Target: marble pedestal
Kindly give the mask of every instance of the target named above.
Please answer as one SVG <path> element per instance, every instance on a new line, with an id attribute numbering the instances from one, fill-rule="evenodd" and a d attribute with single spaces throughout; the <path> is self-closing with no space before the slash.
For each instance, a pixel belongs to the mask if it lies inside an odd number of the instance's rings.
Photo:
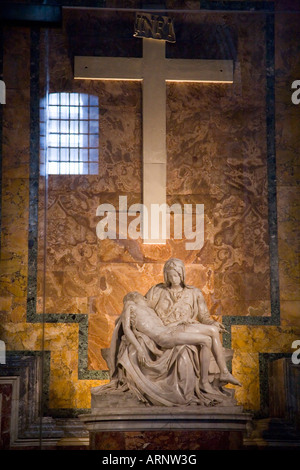
<path id="1" fill-rule="evenodd" d="M 138 406 L 134 408 L 130 406 L 126 408 L 93 409 L 91 414 L 80 415 L 80 419 L 85 423 L 90 435 L 90 449 L 95 450 L 207 450 L 228 450 L 241 449 L 243 445 L 243 439 L 251 422 L 251 415 L 243 412 L 242 408 L 238 406 L 226 406 L 204 407 L 199 406 L 177 407 Z"/>

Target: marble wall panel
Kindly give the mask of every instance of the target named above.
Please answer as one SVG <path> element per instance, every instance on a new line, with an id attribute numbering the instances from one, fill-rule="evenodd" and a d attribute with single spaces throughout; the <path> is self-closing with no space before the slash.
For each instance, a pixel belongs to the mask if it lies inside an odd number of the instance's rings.
<path id="1" fill-rule="evenodd" d="M 42 349 L 42 343 L 46 351 L 47 350 L 54 350 L 67 349 L 78 350 L 78 325 L 74 324 L 64 324 L 60 323 L 53 325 L 49 324 L 45 326 L 44 335 L 40 324 L 20 323 L 7 323 L 0 325 L 1 329 L 1 336 L 7 345 L 7 350 L 19 350 L 38 351 Z"/>
<path id="2" fill-rule="evenodd" d="M 267 294 L 270 291 L 266 289 L 265 284 L 269 286 L 269 280 L 264 277 L 261 280 L 262 284 L 259 283 L 260 279 L 255 275 L 246 277 L 241 273 L 232 273 L 230 276 L 229 272 L 226 276 L 215 274 L 215 294 L 216 298 L 220 299 L 220 313 L 223 315 L 236 316 L 234 315 L 251 316 L 271 316 L 271 305 L 270 300 L 266 300 Z M 253 299 L 247 298 L 247 283 L 248 281 L 252 282 Z M 255 286 L 259 287 L 258 292 L 255 292 Z M 227 276 L 231 279 L 224 281 L 224 277 L 227 278 Z M 259 299 L 259 295 L 265 298 Z"/>
<path id="3" fill-rule="evenodd" d="M 297 253 L 298 230 L 299 224 L 299 194 L 300 196 L 299 188 L 284 186 L 279 186 L 277 193 L 278 220 L 279 224 L 278 229 L 278 234 L 279 238 L 288 242 L 294 243 L 294 247 Z"/>
<path id="4" fill-rule="evenodd" d="M 3 76 L 6 86 L 6 105 L 1 105 L 2 117 L 2 148 L 1 215 L 1 257 L 0 261 L 1 325 L 6 323 L 21 324 L 26 319 L 27 287 L 28 226 L 29 186 L 28 180 L 29 174 L 29 110 L 30 98 L 29 87 L 30 71 L 28 65 L 30 37 L 28 28 L 3 27 Z M 8 348 L 14 348 L 14 338 L 10 337 L 7 344 Z"/>
<path id="5" fill-rule="evenodd" d="M 3 176 L 10 178 L 29 178 L 29 98 L 30 72 L 27 66 L 28 65 L 30 49 L 30 34 L 28 28 L 9 28 L 3 27 L 3 77 L 6 87 L 6 102 L 9 106 L 3 106 L 3 120 L 2 151 L 6 158 L 2 158 L 2 166 Z"/>
<path id="6" fill-rule="evenodd" d="M 26 317 L 26 304 L 25 299 L 21 297 L 13 296 L 7 297 L 7 293 L 5 297 L 0 297 L 0 306 L 1 322 L 11 321 L 17 323 L 25 321 Z"/>
<path id="7" fill-rule="evenodd" d="M 45 289 L 45 299 L 49 302 L 55 298 L 57 299 L 54 305 L 57 305 L 64 300 L 68 299 L 74 302 L 85 303 L 87 297 L 96 295 L 99 283 L 96 269 L 90 269 L 89 272 L 80 269 L 80 268 L 76 266 L 72 267 L 65 271 L 48 271 L 44 276 L 44 272 L 40 273 L 39 278 L 40 282 L 38 284 L 38 297 L 43 296 Z"/>
<path id="8" fill-rule="evenodd" d="M 70 91 L 97 94 L 100 104 L 100 167 L 98 175 L 48 177 L 46 193 L 40 177 L 39 220 L 38 289 L 37 313 L 50 313 L 52 322 L 61 313 L 89 315 L 88 337 L 83 345 L 88 350 L 88 369 L 93 372 L 107 368 L 99 353 L 100 349 L 108 346 L 116 318 L 121 310 L 123 297 L 128 291 L 142 287 L 144 294 L 151 285 L 161 281 L 163 262 L 173 255 L 185 260 L 188 274 L 187 282 L 202 288 L 211 312 L 217 315 L 270 316 L 270 298 L 265 106 L 266 67 L 265 18 L 263 14 L 248 15 L 206 14 L 200 19 L 206 24 L 220 22 L 231 28 L 238 39 L 234 85 L 222 85 L 173 83 L 167 86 L 168 203 L 203 203 L 205 207 L 205 243 L 200 251 L 185 250 L 185 240 L 170 240 L 163 246 L 147 246 L 135 240 L 99 240 L 96 236 L 96 207 L 105 201 L 117 207 L 119 195 L 128 195 L 128 205 L 141 201 L 142 182 L 141 149 L 141 84 L 132 82 L 73 81 L 73 55 L 141 55 L 141 48 L 136 41 L 125 37 L 129 30 L 125 30 L 121 41 L 111 41 L 105 51 L 98 33 L 99 19 L 87 11 L 81 16 L 74 11 L 64 13 L 64 28 L 41 32 L 41 96 L 44 96 L 45 70 L 49 70 L 49 92 Z M 290 106 L 290 70 L 298 80 L 298 19 L 294 15 L 275 21 L 278 45 L 276 49 L 276 126 L 278 175 L 279 243 L 282 326 L 236 326 L 232 328 L 232 346 L 236 351 L 233 362 L 234 373 L 244 384 L 236 391 L 239 402 L 254 410 L 259 409 L 259 353 L 289 351 L 294 334 L 293 329 L 299 319 L 297 286 L 298 272 L 296 227 L 298 222 L 294 188 L 298 177 L 297 153 L 299 145 L 298 108 Z M 4 71 L 7 83 L 10 106 L 3 109 L 3 175 L 1 270 L 3 274 L 0 302 L 3 313 L 2 336 L 10 349 L 41 350 L 41 324 L 26 323 L 27 268 L 28 240 L 27 236 L 29 155 L 29 30 L 18 29 L 5 35 Z M 52 408 L 89 408 L 89 388 L 102 381 L 78 379 L 79 346 L 78 341 L 78 325 L 62 323 L 47 324 L 44 347 L 51 352 L 50 371 L 50 404 Z M 77 25 L 87 24 L 84 39 L 79 35 Z M 195 14 L 186 19 L 197 28 Z M 47 63 L 46 44 L 49 52 Z"/>
<path id="9" fill-rule="evenodd" d="M 81 216 L 78 212 L 76 215 L 68 215 L 64 218 L 48 219 L 46 245 L 47 243 L 47 267 L 51 269 L 69 269 L 83 262 L 82 268 L 89 270 L 96 266 L 96 252 L 95 248 L 97 244 L 96 231 L 95 216 L 90 217 L 86 214 Z"/>
<path id="10" fill-rule="evenodd" d="M 75 391 L 77 358 L 77 351 L 63 350 L 65 351 L 53 351 L 51 355 L 51 376 L 49 394 L 49 404 L 51 408 L 67 408 L 69 407 L 76 408 L 74 401 Z"/>
<path id="11" fill-rule="evenodd" d="M 74 409 L 90 407 L 90 387 L 98 385 L 108 381 L 90 380 L 78 380 L 78 324 L 45 324 L 43 334 L 40 324 L 20 323 L 15 324 L 11 323 L 0 323 L 0 334 L 1 338 L 8 346 L 8 350 L 31 351 L 39 351 L 43 350 L 50 351 L 50 373 L 47 394 L 49 401 L 48 406 L 53 409 L 64 408 L 72 408 Z M 47 367 L 45 367 L 45 374 L 47 374 Z"/>
<path id="12" fill-rule="evenodd" d="M 19 254 L 26 257 L 27 249 L 26 245 L 27 241 L 28 213 L 28 187 L 29 189 L 28 179 L 22 178 L 7 178 L 3 181 L 2 190 L 2 199 L 3 203 L 2 216 L 2 254 L 9 254 L 14 255 Z"/>
<path id="13" fill-rule="evenodd" d="M 279 326 L 264 326 L 266 327 L 254 326 L 240 325 L 232 327 L 233 331 L 232 347 L 236 350 L 242 350 L 245 352 L 269 352 L 278 353 L 282 351 L 292 351 L 292 343 L 297 334 L 297 330 L 292 328 L 287 328 Z"/>
<path id="14" fill-rule="evenodd" d="M 101 163 L 100 174 L 105 173 L 105 166 L 102 170 L 102 165 L 107 164 L 107 171 L 111 170 L 116 166 L 115 170 L 118 170 L 118 166 L 122 161 L 123 165 L 119 168 L 120 174 L 116 176 L 120 179 L 125 169 L 128 173 L 128 179 L 127 186 L 131 183 L 130 179 L 137 182 L 140 178 L 140 174 L 142 161 L 142 143 L 141 108 L 135 105 L 131 106 L 119 104 L 116 106 L 103 103 L 100 100 L 100 116 L 99 121 L 100 143 L 100 159 Z M 141 106 L 141 91 L 140 87 L 136 86 L 136 98 Z M 141 190 L 141 187 L 131 186 L 128 188 L 126 187 L 122 190 L 129 192 L 132 190 L 136 191 Z M 124 93 L 128 93 L 125 86 L 123 85 Z M 109 174 L 111 183 L 114 176 Z"/>
<path id="15" fill-rule="evenodd" d="M 49 296 L 45 295 L 37 297 L 36 313 L 41 314 L 39 313 L 55 314 L 59 313 L 64 314 L 89 314 L 89 299 L 86 297 L 75 297 L 64 295 L 58 297 L 53 296 Z"/>
<path id="16" fill-rule="evenodd" d="M 7 313 L 11 310 L 12 306 L 12 298 L 8 296 L 1 296 L 0 299 L 0 311 L 3 315 Z"/>
<path id="17" fill-rule="evenodd" d="M 275 16 L 275 29 L 276 39 L 278 46 L 275 51 L 276 79 L 276 114 L 277 118 L 276 123 L 276 153 L 278 173 L 278 185 L 295 185 L 299 184 L 299 166 L 298 151 L 300 142 L 299 125 L 299 106 L 293 105 L 291 99 L 292 92 L 291 85 L 294 80 L 298 80 L 300 75 L 299 50 L 300 35 L 298 26 L 299 22 L 299 13 L 294 12 L 292 13 L 282 13 Z"/>
<path id="18" fill-rule="evenodd" d="M 6 322 L 0 322 L 0 329 L 1 339 L 5 342 L 7 350 L 41 350 L 41 332 L 42 330 L 40 325 L 36 325 L 23 323 L 13 323 L 8 321 Z"/>
<path id="19" fill-rule="evenodd" d="M 12 314 L 9 321 L 19 321 L 25 316 L 26 308 L 27 284 L 27 265 L 28 243 L 27 239 L 28 233 L 28 180 L 24 178 L 5 178 L 2 183 L 2 210 L 1 233 L 1 284 L 0 288 L 1 296 L 7 298 L 11 298 L 11 309 L 6 310 L 8 314 Z"/>
<path id="20" fill-rule="evenodd" d="M 269 270 L 264 256 L 268 257 L 268 226 L 266 218 L 266 208 L 264 204 L 253 205 L 245 198 L 240 194 L 228 196 L 221 202 L 216 204 L 215 210 L 214 221 L 215 231 L 214 244 L 216 259 L 216 271 L 224 272 L 224 270 L 235 267 L 235 270 L 255 272 L 265 272 Z"/>
<path id="21" fill-rule="evenodd" d="M 222 303 L 222 312 L 226 315 L 270 315 L 268 220 L 266 148 L 265 97 L 265 80 L 263 71 L 265 67 L 264 32 L 263 19 L 259 18 L 254 19 L 243 15 L 243 21 L 235 23 L 234 19 L 225 18 L 226 24 L 238 29 L 238 61 L 236 65 L 233 85 L 215 84 L 189 84 L 177 83 L 168 85 L 168 192 L 206 194 L 205 202 L 210 198 L 213 215 L 214 230 L 213 235 L 215 277 L 216 281 L 216 297 L 224 299 Z M 252 49 L 249 37 L 254 31 L 261 40 L 259 48 Z M 263 287 L 254 294 L 244 293 L 242 285 L 248 285 L 250 291 L 255 292 L 258 283 L 255 273 L 259 273 L 259 277 Z M 237 277 L 245 280 L 236 283 Z M 249 302 L 249 296 L 256 297 Z M 248 283 L 253 281 L 252 289 Z M 234 303 L 228 293 L 233 295 Z M 244 279 L 247 272 L 248 280 Z M 245 304 L 245 294 L 248 299 Z"/>
<path id="22" fill-rule="evenodd" d="M 245 352 L 242 350 L 235 350 L 235 351 L 232 363 L 232 369 L 235 376 L 240 380 L 242 387 L 234 387 L 235 391 L 235 397 L 238 403 L 242 403 L 245 410 L 251 410 L 256 411 L 260 409 L 260 393 L 259 370 L 259 356 L 258 352 Z"/>
<path id="23" fill-rule="evenodd" d="M 264 120 L 264 109 L 259 103 L 246 106 L 235 101 L 235 107 L 231 104 L 232 91 L 228 89 L 232 85 L 212 84 L 176 84 L 168 84 L 168 106 L 170 107 L 168 115 L 168 181 L 169 191 L 175 191 L 181 193 L 198 193 L 207 192 L 211 195 L 211 183 L 218 184 L 224 190 L 233 192 L 236 188 L 241 189 L 247 193 L 256 195 L 258 190 L 266 189 L 265 149 Z M 223 96 L 225 102 L 231 103 L 227 110 L 218 100 L 217 96 Z M 258 181 L 262 181 L 263 185 L 258 187 L 254 184 Z M 263 91 L 258 99 L 262 100 L 264 95 Z"/>
<path id="24" fill-rule="evenodd" d="M 28 47 L 30 39 L 30 30 L 25 27 L 12 27 L 8 26 L 3 28 L 3 54 L 5 58 L 3 62 L 3 72 L 7 80 L 6 84 L 8 88 L 19 89 L 29 88 L 30 84 L 30 72 L 28 68 L 28 62 L 30 54 L 30 48 Z"/>
<path id="25" fill-rule="evenodd" d="M 281 315 L 281 322 L 285 325 L 299 325 L 300 320 L 299 309 L 299 284 L 300 274 L 299 251 L 299 207 L 298 203 L 299 197 L 299 164 L 298 151 L 300 143 L 299 120 L 299 106 L 292 103 L 291 96 L 293 91 L 291 87 L 294 80 L 298 80 L 300 75 L 299 52 L 299 25 L 300 14 L 292 11 L 275 16 L 275 30 L 277 45 L 275 52 L 276 78 L 276 139 L 277 181 L 278 234 L 278 245 Z"/>
<path id="26" fill-rule="evenodd" d="M 87 410 L 91 408 L 91 392 L 90 394 L 91 387 L 97 387 L 95 386 L 103 385 L 109 382 L 109 380 L 91 380 L 93 379 L 85 380 L 82 379 L 75 382 L 75 394 L 73 403 L 75 409 L 80 409 Z"/>
<path id="27" fill-rule="evenodd" d="M 284 300 L 290 300 L 299 301 L 299 252 L 298 245 L 295 249 L 289 242 L 279 239 L 278 244 L 280 259 L 279 263 L 280 265 L 280 270 L 279 274 L 281 289 L 281 298 Z"/>
<path id="28" fill-rule="evenodd" d="M 233 374 L 241 379 L 242 387 L 237 389 L 235 393 L 238 403 L 242 404 L 246 409 L 257 410 L 261 410 L 262 391 L 266 377 L 262 376 L 259 358 L 260 354 L 268 353 L 279 354 L 283 352 L 292 354 L 293 351 L 292 346 L 293 341 L 299 338 L 300 330 L 295 324 L 293 327 L 283 326 L 256 326 L 244 325 L 232 326 L 232 337 L 231 346 L 234 351 L 234 355 L 232 363 Z"/>
<path id="29" fill-rule="evenodd" d="M 7 87 L 6 92 L 6 98 L 7 102 L 12 104 L 3 108 L 3 139 L 2 148 L 3 152 L 6 157 L 3 161 L 2 167 L 3 175 L 9 178 L 29 178 L 29 89 L 11 89 Z M 10 83 L 6 79 L 6 83 Z"/>
<path id="30" fill-rule="evenodd" d="M 160 263 L 167 260 L 172 257 L 177 257 L 187 263 L 199 263 L 203 265 L 212 266 L 213 248 L 209 241 L 205 241 L 203 247 L 199 250 L 187 250 L 186 245 L 191 242 L 186 239 L 181 240 L 167 239 L 165 244 L 157 245 L 144 245 L 140 237 L 138 240 L 129 239 L 124 240 L 110 240 L 112 239 L 99 240 L 98 245 L 99 260 L 103 262 L 117 262 Z"/>
<path id="31" fill-rule="evenodd" d="M 300 301 L 298 300 L 282 300 L 282 298 L 280 303 L 281 307 L 281 324 L 284 326 L 300 328 L 300 317 L 299 313 L 300 309 Z"/>
<path id="32" fill-rule="evenodd" d="M 170 235 L 167 239 L 165 244 L 157 245 L 148 245 L 143 243 L 141 237 L 135 240 L 126 232 L 121 235 L 127 238 L 121 239 L 119 227 L 120 212 L 116 212 L 116 237 L 113 239 L 98 240 L 98 250 L 99 260 L 105 262 L 130 262 L 149 263 L 156 262 L 160 263 L 168 259 L 172 256 L 177 257 L 188 263 L 192 263 L 198 262 L 209 265 L 213 263 L 213 233 L 212 210 L 210 206 L 210 199 L 204 194 L 200 195 L 173 195 L 167 196 L 167 203 L 170 208 L 176 204 L 180 206 L 181 214 L 181 226 L 174 219 L 173 212 L 170 216 Z M 203 247 L 195 249 L 190 249 L 190 243 L 195 242 L 198 235 L 197 223 L 200 223 L 200 218 L 196 214 L 197 204 L 204 204 L 204 243 Z M 185 220 L 184 215 L 185 209 L 185 205 L 190 205 L 188 206 L 192 211 L 192 222 Z M 127 227 L 137 219 L 137 215 L 127 217 Z M 174 230 L 177 226 L 180 231 L 180 235 L 178 239 L 174 239 Z M 132 204 L 128 201 L 128 208 Z M 189 227 L 191 227 L 189 235 Z"/>

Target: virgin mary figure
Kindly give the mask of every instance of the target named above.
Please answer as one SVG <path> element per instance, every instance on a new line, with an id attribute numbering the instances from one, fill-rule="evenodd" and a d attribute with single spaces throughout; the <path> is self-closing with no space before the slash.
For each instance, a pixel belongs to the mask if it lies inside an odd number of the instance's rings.
<path id="1" fill-rule="evenodd" d="M 104 356 L 109 367 L 111 380 L 109 384 L 92 389 L 92 393 L 97 394 L 118 391 L 129 391 L 141 402 L 146 404 L 168 406 L 201 405 L 213 405 L 221 402 L 228 398 L 221 386 L 229 382 L 236 385 L 240 385 L 238 381 L 230 374 L 227 368 L 223 349 L 220 341 L 219 334 L 223 329 L 222 325 L 211 318 L 201 290 L 195 287 L 187 285 L 185 281 L 185 267 L 182 261 L 172 257 L 164 264 L 164 282 L 151 287 L 145 296 L 147 307 L 154 311 L 163 326 L 173 327 L 172 332 L 175 341 L 173 347 L 162 347 L 157 343 L 153 328 L 153 335 L 148 321 L 147 332 L 136 328 L 134 318 L 130 319 L 130 327 L 140 350 L 146 360 L 142 364 L 138 358 L 137 349 L 124 333 L 124 325 L 122 321 L 127 307 L 125 300 L 123 314 L 117 320 L 110 347 Z M 191 326 L 195 323 L 203 335 L 203 344 L 176 344 L 176 331 L 183 331 L 186 325 Z M 210 342 L 205 341 L 208 337 Z"/>

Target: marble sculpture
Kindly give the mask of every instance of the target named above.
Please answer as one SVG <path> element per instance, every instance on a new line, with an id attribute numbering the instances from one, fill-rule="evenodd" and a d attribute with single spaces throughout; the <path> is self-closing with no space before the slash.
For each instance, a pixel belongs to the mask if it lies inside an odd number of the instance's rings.
<path id="1" fill-rule="evenodd" d="M 117 393 L 125 397 L 126 393 L 135 398 L 139 404 L 162 406 L 202 405 L 207 406 L 232 404 L 234 390 L 225 388 L 227 384 L 241 386 L 240 382 L 229 372 L 226 362 L 232 352 L 224 349 L 220 339 L 220 333 L 226 332 L 223 325 L 211 318 L 201 289 L 185 284 L 185 264 L 179 259 L 171 258 L 164 264 L 164 282 L 151 287 L 145 296 L 138 292 L 130 292 L 123 298 L 124 305 L 123 310 L 116 323 L 111 342 L 110 348 L 102 351 L 109 367 L 110 383 L 92 389 L 92 395 L 98 398 Z"/>

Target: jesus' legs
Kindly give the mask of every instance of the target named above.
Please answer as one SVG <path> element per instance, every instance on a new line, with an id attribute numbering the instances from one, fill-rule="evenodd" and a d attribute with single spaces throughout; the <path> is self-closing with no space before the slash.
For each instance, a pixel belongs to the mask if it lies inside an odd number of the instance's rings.
<path id="1" fill-rule="evenodd" d="M 212 340 L 212 352 L 219 367 L 220 371 L 220 375 L 219 379 L 221 383 L 230 383 L 234 385 L 238 385 L 241 386 L 240 382 L 235 378 L 232 375 L 228 370 L 223 352 L 223 350 L 219 335 L 219 331 L 217 327 L 213 326 L 202 325 L 200 327 L 204 326 Z M 203 329 L 201 328 L 200 329 L 203 334 Z"/>
<path id="2" fill-rule="evenodd" d="M 211 339 L 208 336 L 206 340 L 201 343 L 200 356 L 200 362 L 201 366 L 200 373 L 200 389 L 208 393 L 215 393 L 215 391 L 210 383 L 208 379 L 209 363 L 210 365 L 211 355 Z M 207 340 L 208 338 L 210 340 L 210 344 L 207 344 Z"/>
<path id="3" fill-rule="evenodd" d="M 219 335 L 219 331 L 217 327 L 213 325 L 207 325 L 195 323 L 196 324 L 185 325 L 184 331 L 179 331 L 170 327 L 168 332 L 165 331 L 164 334 L 160 334 L 158 343 L 163 347 L 169 348 L 178 345 L 184 345 L 188 344 L 193 345 L 202 345 L 208 348 L 207 340 L 210 339 L 211 349 L 212 353 L 220 370 L 220 381 L 224 383 L 230 383 L 234 385 L 241 385 L 240 382 L 231 375 L 227 368 L 222 346 Z M 209 362 L 206 356 L 208 356 L 205 347 L 202 353 L 205 357 L 205 367 L 207 367 L 207 378 L 208 376 L 208 369 L 207 362 Z M 206 371 L 203 378 L 206 383 Z M 201 364 L 202 366 L 202 359 Z"/>

